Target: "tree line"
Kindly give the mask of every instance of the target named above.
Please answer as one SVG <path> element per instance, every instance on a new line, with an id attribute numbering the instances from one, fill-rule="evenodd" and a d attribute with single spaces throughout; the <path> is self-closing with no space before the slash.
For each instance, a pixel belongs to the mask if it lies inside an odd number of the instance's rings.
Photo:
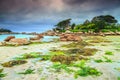
<path id="1" fill-rule="evenodd" d="M 59 22 L 54 26 L 56 26 L 53 30 L 55 31 L 64 32 L 68 29 L 72 32 L 77 32 L 82 31 L 83 32 L 87 32 L 91 31 L 92 32 L 97 32 L 95 33 L 100 32 L 106 32 L 113 31 L 111 32 L 120 31 L 120 24 L 117 23 L 119 22 L 115 19 L 116 18 L 111 15 L 99 15 L 101 16 L 97 16 L 93 17 L 91 21 L 87 20 L 85 20 L 82 24 L 78 24 L 72 23 L 71 25 L 71 19 L 67 19 Z"/>

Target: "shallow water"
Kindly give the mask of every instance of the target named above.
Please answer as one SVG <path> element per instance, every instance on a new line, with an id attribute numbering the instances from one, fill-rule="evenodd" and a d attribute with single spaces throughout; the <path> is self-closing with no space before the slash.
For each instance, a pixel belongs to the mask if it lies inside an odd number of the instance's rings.
<path id="1" fill-rule="evenodd" d="M 21 34 L 2 34 L 4 35 L 0 35 L 0 41 L 5 41 L 3 40 L 9 36 L 15 36 L 17 38 L 25 38 L 29 39 L 30 37 L 34 37 L 34 35 Z M 41 41 L 47 42 L 52 41 L 54 40 L 52 39 L 58 39 L 60 37 L 56 36 L 44 36 L 44 37 Z"/>
<path id="2" fill-rule="evenodd" d="M 33 37 L 33 35 L 20 34 L 2 34 L 4 35 L 0 35 L 0 41 L 2 41 L 9 36 L 15 36 L 17 38 L 25 38 L 29 39 L 29 37 Z"/>

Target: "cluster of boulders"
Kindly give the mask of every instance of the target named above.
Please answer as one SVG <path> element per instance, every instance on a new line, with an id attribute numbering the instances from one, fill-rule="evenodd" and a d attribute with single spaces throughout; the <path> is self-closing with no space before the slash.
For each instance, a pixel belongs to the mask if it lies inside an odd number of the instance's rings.
<path id="1" fill-rule="evenodd" d="M 49 36 L 57 36 L 58 34 L 58 33 L 51 30 L 50 30 L 46 32 L 45 31 L 44 35 Z"/>
<path id="2" fill-rule="evenodd" d="M 30 37 L 30 40 L 39 40 L 43 38 L 43 34 L 39 34 L 35 37 Z"/>
<path id="3" fill-rule="evenodd" d="M 29 44 L 29 40 L 26 38 L 15 38 L 15 36 L 9 36 L 4 40 L 6 43 L 7 44 L 15 44 L 20 45 Z"/>
<path id="4" fill-rule="evenodd" d="M 73 34 L 61 34 L 60 37 L 60 41 L 82 41 L 82 38 L 80 36 Z"/>
<path id="5" fill-rule="evenodd" d="M 49 36 L 47 35 L 52 36 L 56 36 L 56 35 L 60 37 L 60 41 L 82 41 L 82 37 L 81 39 L 80 35 L 77 35 L 73 33 L 64 33 L 60 34 L 62 33 L 58 34 L 53 32 L 48 32 L 50 33 L 42 34 L 38 34 L 34 37 L 30 37 L 29 39 L 25 38 L 15 38 L 15 36 L 9 36 L 3 41 L 5 42 L 0 42 L 0 45 L 24 45 L 29 44 L 33 42 L 39 42 L 37 41 L 41 42 L 39 41 L 45 36 Z"/>
<path id="6" fill-rule="evenodd" d="M 43 36 L 42 34 L 38 34 L 38 35 L 35 36 L 37 37 L 30 37 L 30 39 L 24 38 L 15 38 L 15 36 L 8 36 L 4 41 L 6 42 L 0 42 L 1 47 L 3 45 L 26 45 L 30 43 L 30 42 L 34 42 L 37 41 L 38 42 L 39 40 L 39 43 L 41 38 L 42 40 Z"/>

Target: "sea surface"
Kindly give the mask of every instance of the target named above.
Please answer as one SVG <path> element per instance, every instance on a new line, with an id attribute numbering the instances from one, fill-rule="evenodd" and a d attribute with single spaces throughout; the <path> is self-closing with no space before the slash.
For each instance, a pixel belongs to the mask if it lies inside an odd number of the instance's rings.
<path id="1" fill-rule="evenodd" d="M 25 38 L 29 39 L 31 37 L 35 37 L 35 35 L 31 35 L 23 34 L 4 34 L 0 35 L 0 42 L 5 41 L 3 40 L 9 36 L 15 36 L 17 38 Z M 47 42 L 54 40 L 52 39 L 60 38 L 57 36 L 43 36 L 45 37 L 41 40 Z"/>

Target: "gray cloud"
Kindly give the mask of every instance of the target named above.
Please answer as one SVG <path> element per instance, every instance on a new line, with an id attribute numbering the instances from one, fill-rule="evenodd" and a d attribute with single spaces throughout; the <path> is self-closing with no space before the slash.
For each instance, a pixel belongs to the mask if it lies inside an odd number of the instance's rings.
<path id="1" fill-rule="evenodd" d="M 73 20 L 73 22 L 79 23 L 84 21 L 86 19 L 90 19 L 95 16 L 97 15 L 108 14 L 114 15 L 118 20 L 120 19 L 119 16 L 120 8 L 119 3 L 120 5 L 120 0 L 0 0 L 0 24 L 48 24 L 53 25 L 59 21 L 60 20 L 68 18 L 72 18 Z"/>

